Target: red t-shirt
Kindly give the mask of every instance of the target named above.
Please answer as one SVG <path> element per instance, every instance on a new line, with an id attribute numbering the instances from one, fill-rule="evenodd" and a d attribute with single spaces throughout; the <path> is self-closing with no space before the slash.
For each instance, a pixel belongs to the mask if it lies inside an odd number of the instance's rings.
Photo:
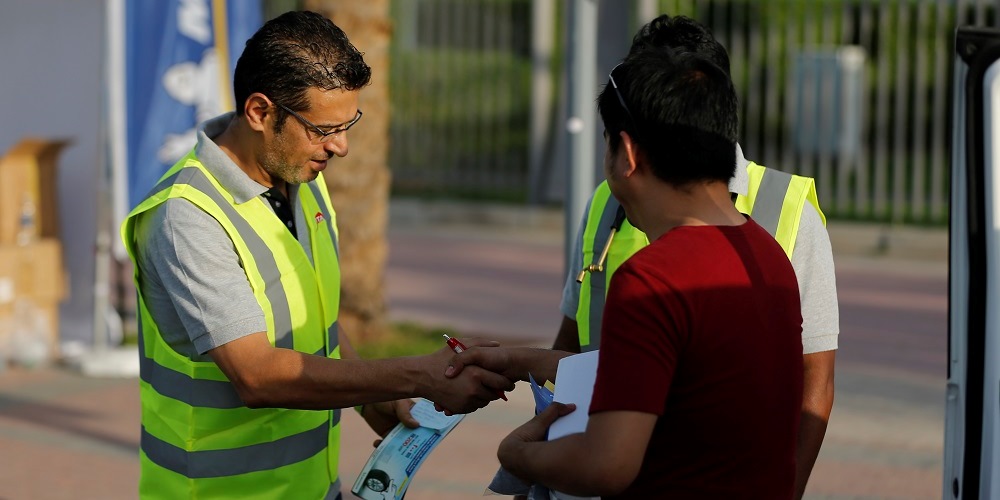
<path id="1" fill-rule="evenodd" d="M 615 272 L 608 291 L 602 327 L 598 370 L 590 413 L 621 410 L 659 415 L 638 476 L 620 498 L 792 498 L 794 487 L 794 457 L 802 394 L 801 313 L 796 279 L 789 260 L 774 238 L 750 219 L 741 226 L 684 226 L 675 228 L 634 255 Z"/>

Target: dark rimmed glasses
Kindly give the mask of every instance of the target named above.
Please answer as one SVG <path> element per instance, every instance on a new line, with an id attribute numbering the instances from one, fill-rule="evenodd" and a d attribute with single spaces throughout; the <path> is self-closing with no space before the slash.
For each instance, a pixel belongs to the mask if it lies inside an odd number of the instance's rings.
<path id="1" fill-rule="evenodd" d="M 354 118 L 347 122 L 335 125 L 329 131 L 325 131 L 285 105 L 275 102 L 275 104 L 293 116 L 316 135 L 312 139 L 313 144 L 325 143 L 335 136 L 339 133 L 345 132 L 360 120 L 363 114 L 359 108 Z"/>
<path id="2" fill-rule="evenodd" d="M 614 72 L 623 64 L 620 63 L 614 67 L 609 74 L 610 83 L 614 91 L 621 106 L 624 110 L 633 128 L 634 134 L 639 135 L 639 129 L 636 121 L 625 101 L 621 92 L 614 78 Z"/>

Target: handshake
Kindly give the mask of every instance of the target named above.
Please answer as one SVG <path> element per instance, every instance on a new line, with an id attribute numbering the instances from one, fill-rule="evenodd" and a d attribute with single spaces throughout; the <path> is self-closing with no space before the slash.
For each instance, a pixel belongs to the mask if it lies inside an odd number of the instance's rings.
<path id="1" fill-rule="evenodd" d="M 546 349 L 519 347 L 511 348 L 501 347 L 497 341 L 468 340 L 467 345 L 458 340 L 445 336 L 449 345 L 430 355 L 425 362 L 428 385 L 417 393 L 434 403 L 437 409 L 448 414 L 472 412 L 499 398 L 506 399 L 504 392 L 513 390 L 515 381 L 528 381 L 529 372 L 538 379 L 554 380 L 559 360 L 571 353 Z"/>

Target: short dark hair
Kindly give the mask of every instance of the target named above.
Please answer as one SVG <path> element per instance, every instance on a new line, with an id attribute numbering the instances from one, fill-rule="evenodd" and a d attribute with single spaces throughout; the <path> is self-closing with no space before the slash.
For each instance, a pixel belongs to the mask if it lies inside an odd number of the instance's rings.
<path id="1" fill-rule="evenodd" d="M 252 93 L 259 92 L 276 102 L 296 111 L 306 110 L 308 106 L 306 91 L 314 87 L 324 90 L 343 89 L 349 91 L 360 89 L 369 83 L 372 69 L 364 62 L 363 55 L 351 43 L 344 32 L 329 19 L 315 12 L 294 11 L 285 13 L 265 23 L 248 41 L 237 63 L 234 76 L 234 93 L 237 113 L 242 113 L 245 101 Z M 275 128 L 279 131 L 287 115 L 279 106 Z"/>
<path id="2" fill-rule="evenodd" d="M 738 123 L 736 93 L 728 73 L 709 60 L 694 52 L 679 52 L 667 47 L 649 46 L 627 57 L 612 73 L 621 102 L 613 85 L 607 84 L 598 97 L 598 106 L 608 138 L 609 149 L 614 153 L 620 145 L 619 133 L 625 130 L 645 154 L 654 174 L 663 181 L 680 186 L 700 181 L 715 180 L 726 182 L 733 176 Z"/>
<path id="3" fill-rule="evenodd" d="M 641 27 L 633 38 L 629 53 L 634 54 L 650 47 L 669 47 L 678 52 L 695 52 L 730 74 L 730 62 L 727 50 L 721 43 L 717 41 L 709 29 L 695 20 L 685 16 L 671 16 L 663 14 Z"/>

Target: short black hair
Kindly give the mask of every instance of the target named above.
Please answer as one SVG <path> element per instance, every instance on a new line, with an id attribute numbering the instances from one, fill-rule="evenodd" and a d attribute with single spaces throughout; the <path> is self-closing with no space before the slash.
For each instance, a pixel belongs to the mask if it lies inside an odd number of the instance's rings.
<path id="1" fill-rule="evenodd" d="M 730 73 L 730 60 L 726 48 L 718 41 L 707 27 L 686 16 L 671 16 L 663 14 L 641 27 L 633 38 L 629 54 L 634 54 L 651 47 L 669 47 L 678 52 L 693 52 L 710 61 L 728 74 Z"/>
<path id="2" fill-rule="evenodd" d="M 306 95 L 307 90 L 314 87 L 323 90 L 343 89 L 349 91 L 360 89 L 370 83 L 371 69 L 364 61 L 363 54 L 353 46 L 344 32 L 329 19 L 315 12 L 303 11 L 291 11 L 283 14 L 267 22 L 248 40 L 236 66 L 234 77 L 234 93 L 237 113 L 243 113 L 243 104 L 252 93 L 259 92 L 275 102 L 297 111 L 306 110 L 309 105 Z M 279 107 L 275 128 L 280 131 L 287 114 Z"/>
<path id="3" fill-rule="evenodd" d="M 618 90 L 609 82 L 598 96 L 598 106 L 608 138 L 608 146 L 614 153 L 620 145 L 620 132 L 625 130 L 645 154 L 654 174 L 663 181 L 679 186 L 701 181 L 715 180 L 726 182 L 733 176 L 738 123 L 736 93 L 728 73 L 708 59 L 695 52 L 680 52 L 668 47 L 649 46 L 626 57 L 611 73 Z"/>

